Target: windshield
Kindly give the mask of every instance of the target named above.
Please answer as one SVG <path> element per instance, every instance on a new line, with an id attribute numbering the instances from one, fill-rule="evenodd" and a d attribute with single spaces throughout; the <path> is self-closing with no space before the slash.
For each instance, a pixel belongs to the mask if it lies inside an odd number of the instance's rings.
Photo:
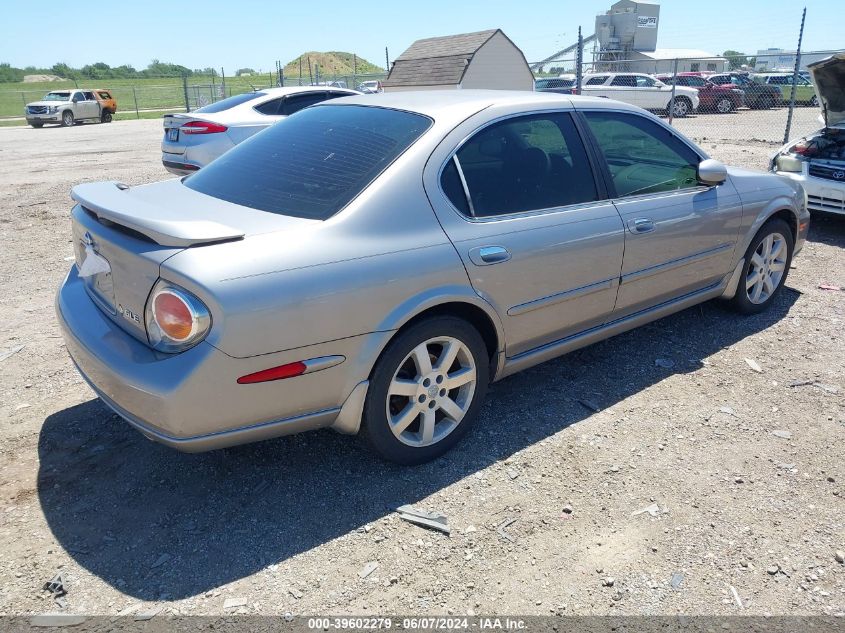
<path id="1" fill-rule="evenodd" d="M 425 116 L 390 109 L 362 106 L 314 106 L 294 114 L 237 146 L 183 181 L 185 186 L 201 193 L 244 206 L 269 212 L 303 218 L 325 220 L 342 209 L 430 127 L 432 121 Z"/>
<path id="2" fill-rule="evenodd" d="M 45 101 L 70 101 L 70 92 L 51 92 L 46 95 L 43 99 Z"/>
<path id="3" fill-rule="evenodd" d="M 196 113 L 216 113 L 224 111 L 267 94 L 266 92 L 257 91 L 259 92 L 246 93 L 232 96 L 200 108 L 193 111 Z"/>

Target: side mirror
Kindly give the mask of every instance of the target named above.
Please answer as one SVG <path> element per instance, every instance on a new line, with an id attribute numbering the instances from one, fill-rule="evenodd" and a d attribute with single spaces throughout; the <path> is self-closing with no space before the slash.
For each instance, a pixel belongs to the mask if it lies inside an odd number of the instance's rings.
<path id="1" fill-rule="evenodd" d="M 75 95 L 72 99 L 73 104 L 74 103 L 78 103 L 79 102 L 79 98 L 76 96 Z"/>
<path id="2" fill-rule="evenodd" d="M 697 178 L 699 183 L 712 186 L 723 183 L 727 177 L 727 170 L 724 164 L 713 159 L 707 159 L 700 162 L 697 169 Z"/>

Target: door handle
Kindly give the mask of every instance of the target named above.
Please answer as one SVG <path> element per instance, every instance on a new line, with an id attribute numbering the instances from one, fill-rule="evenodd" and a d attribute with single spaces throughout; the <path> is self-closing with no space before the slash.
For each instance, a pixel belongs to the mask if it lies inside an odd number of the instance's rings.
<path id="1" fill-rule="evenodd" d="M 636 218 L 628 221 L 628 228 L 632 233 L 639 234 L 647 233 L 655 230 L 655 225 L 653 220 L 649 218 Z"/>
<path id="2" fill-rule="evenodd" d="M 506 248 L 499 246 L 485 246 L 472 249 L 469 254 L 470 260 L 475 264 L 481 266 L 499 263 L 507 261 L 511 258 L 511 254 Z"/>

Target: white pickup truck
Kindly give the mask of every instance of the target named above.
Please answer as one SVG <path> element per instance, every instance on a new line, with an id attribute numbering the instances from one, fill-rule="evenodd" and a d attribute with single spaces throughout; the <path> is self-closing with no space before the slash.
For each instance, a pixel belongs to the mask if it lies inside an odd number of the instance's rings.
<path id="1" fill-rule="evenodd" d="M 48 123 L 57 123 L 63 126 L 70 126 L 79 121 L 88 121 L 111 122 L 116 104 L 110 92 L 106 90 L 67 89 L 50 91 L 42 100 L 27 104 L 25 108 L 25 115 L 28 124 L 35 128 L 39 128 Z"/>
<path id="2" fill-rule="evenodd" d="M 638 106 L 644 109 L 658 111 L 669 111 L 672 98 L 672 87 L 648 75 L 640 73 L 628 73 L 609 72 L 603 73 L 584 74 L 581 94 L 613 99 Z M 699 106 L 698 89 L 678 86 L 675 89 L 675 97 L 673 115 L 677 117 L 683 117 L 694 112 Z"/>

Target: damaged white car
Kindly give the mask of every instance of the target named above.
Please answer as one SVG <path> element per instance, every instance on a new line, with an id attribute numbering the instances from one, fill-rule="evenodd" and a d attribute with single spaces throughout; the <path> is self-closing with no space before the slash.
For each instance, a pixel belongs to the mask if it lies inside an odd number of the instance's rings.
<path id="1" fill-rule="evenodd" d="M 800 139 L 786 143 L 771 160 L 770 170 L 800 183 L 806 191 L 810 212 L 827 212 L 845 215 L 845 53 L 839 53 L 828 58 L 808 65 L 820 102 L 824 127 Z"/>

